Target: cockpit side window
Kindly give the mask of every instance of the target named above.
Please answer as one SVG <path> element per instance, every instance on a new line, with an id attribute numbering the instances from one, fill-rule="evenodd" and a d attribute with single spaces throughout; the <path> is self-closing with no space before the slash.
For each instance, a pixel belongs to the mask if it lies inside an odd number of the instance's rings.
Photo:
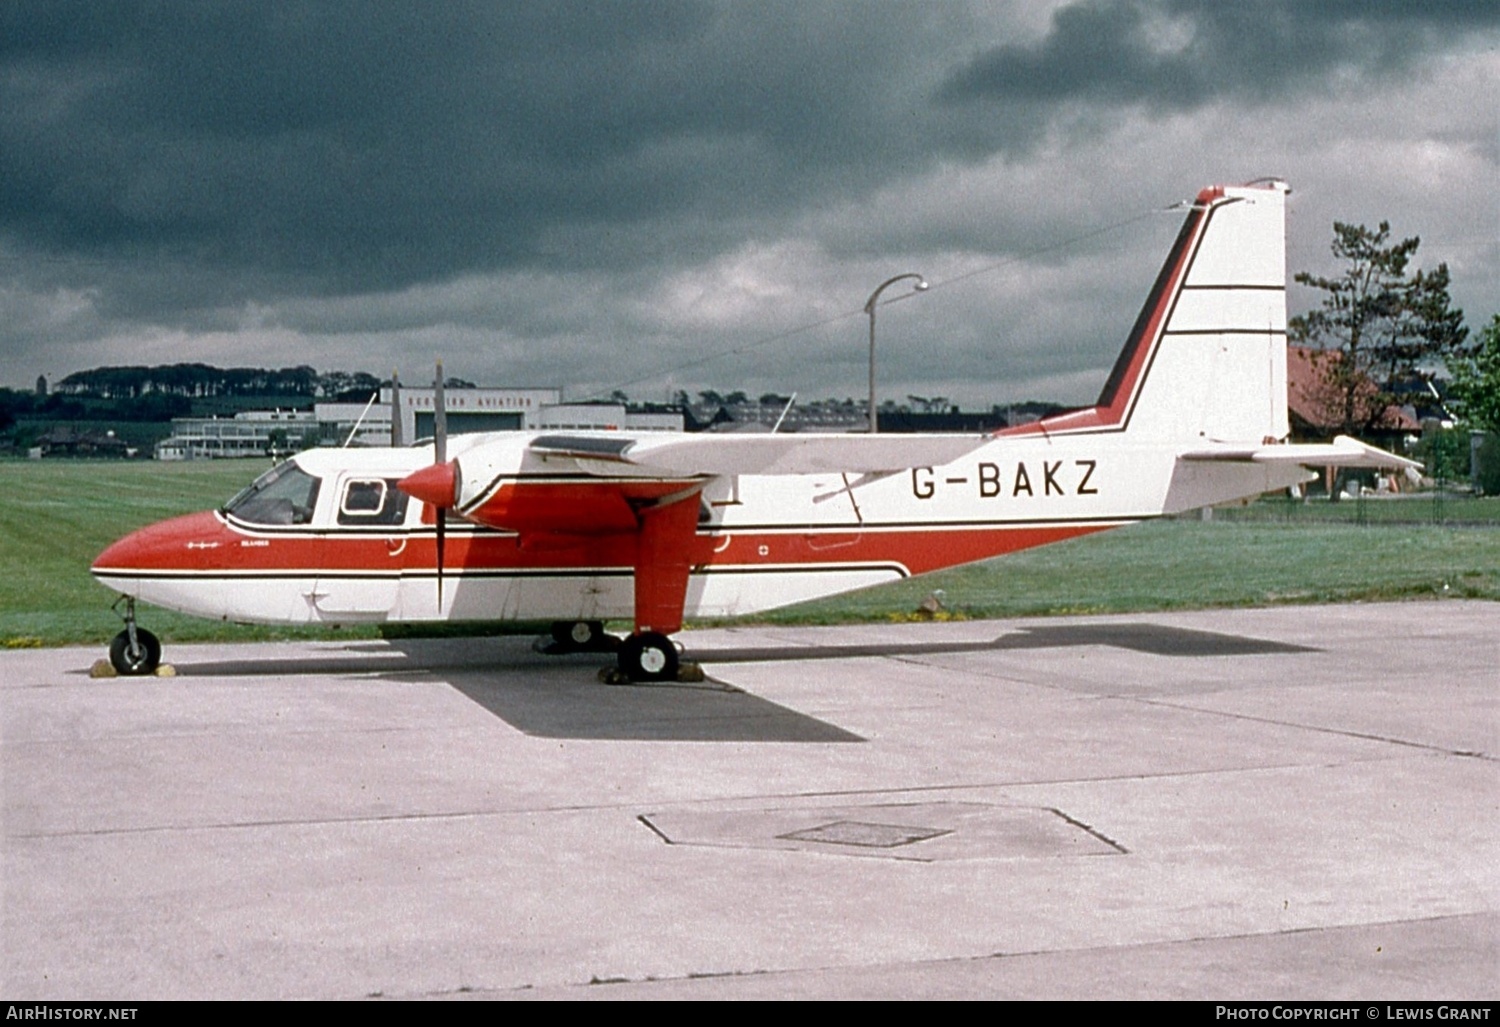
<path id="1" fill-rule="evenodd" d="M 408 497 L 395 486 L 395 479 L 364 478 L 347 480 L 339 504 L 338 523 L 342 525 L 396 525 L 404 522 Z"/>
<path id="2" fill-rule="evenodd" d="M 222 507 L 224 513 L 248 524 L 268 526 L 290 526 L 310 523 L 319 492 L 320 480 L 289 461 L 269 470 Z"/>
<path id="3" fill-rule="evenodd" d="M 354 480 L 346 483 L 344 495 L 340 508 L 342 514 L 356 517 L 377 515 L 385 504 L 386 484 L 383 480 L 372 480 Z"/>

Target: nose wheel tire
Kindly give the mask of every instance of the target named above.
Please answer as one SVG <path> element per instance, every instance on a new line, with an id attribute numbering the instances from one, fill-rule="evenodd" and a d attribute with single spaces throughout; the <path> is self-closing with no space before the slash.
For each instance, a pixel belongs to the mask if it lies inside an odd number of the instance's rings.
<path id="1" fill-rule="evenodd" d="M 679 671 L 680 661 L 676 645 L 667 637 L 655 632 L 643 632 L 624 639 L 619 652 L 618 663 L 621 671 L 632 680 L 641 681 L 675 680 Z"/>
<path id="2" fill-rule="evenodd" d="M 112 639 L 109 649 L 110 662 L 118 673 L 125 676 L 140 676 L 153 674 L 160 663 L 161 645 L 156 636 L 147 630 L 137 627 L 135 631 L 135 644 L 132 645 L 129 630 L 122 631 Z"/>

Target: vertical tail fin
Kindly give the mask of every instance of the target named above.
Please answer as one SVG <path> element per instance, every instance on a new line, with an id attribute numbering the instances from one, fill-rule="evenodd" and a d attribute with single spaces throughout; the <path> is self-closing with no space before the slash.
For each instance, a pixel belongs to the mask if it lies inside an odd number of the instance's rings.
<path id="1" fill-rule="evenodd" d="M 1287 437 L 1285 265 L 1285 182 L 1273 181 L 1238 187 L 1216 187 L 1203 190 L 1194 201 L 1171 252 L 1095 407 L 1044 422 L 1046 431 L 1124 431 L 1148 441 L 1257 443 Z"/>

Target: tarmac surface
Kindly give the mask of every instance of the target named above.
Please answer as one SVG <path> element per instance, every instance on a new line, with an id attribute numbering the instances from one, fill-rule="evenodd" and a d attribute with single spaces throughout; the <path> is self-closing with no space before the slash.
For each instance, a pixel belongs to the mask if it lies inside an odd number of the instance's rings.
<path id="1" fill-rule="evenodd" d="M 177 677 L 90 680 L 94 649 L 0 653 L 3 821 L 0 997 L 10 1000 L 242 998 L 1086 998 L 1491 1000 L 1500 986 L 1500 603 L 1448 601 L 1034 620 L 689 631 L 680 636 L 710 676 L 704 683 L 618 687 L 597 681 L 605 656 L 541 657 L 521 638 L 167 647 Z"/>

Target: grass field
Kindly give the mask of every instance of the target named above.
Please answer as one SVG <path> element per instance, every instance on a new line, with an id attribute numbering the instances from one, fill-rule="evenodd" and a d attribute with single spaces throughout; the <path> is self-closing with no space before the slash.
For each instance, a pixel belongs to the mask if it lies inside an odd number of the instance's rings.
<path id="1" fill-rule="evenodd" d="M 1294 504 L 1276 499 L 1216 512 L 1210 523 L 1188 518 L 1149 523 L 767 614 L 761 620 L 785 623 L 827 623 L 909 617 L 925 597 L 939 589 L 950 615 L 973 617 L 1134 611 L 1284 603 L 1464 597 L 1500 600 L 1500 500 L 1416 499 Z M 258 460 L 163 464 L 152 462 L 0 461 L 0 646 L 103 643 L 120 628 L 109 608 L 113 596 L 89 577 L 88 564 L 107 544 L 131 530 L 171 515 L 218 506 L 267 466 Z M 302 629 L 233 626 L 147 608 L 142 622 L 168 642 L 305 637 L 374 637 L 378 628 Z M 1432 524 L 1435 510 L 1447 523 Z"/>
<path id="2" fill-rule="evenodd" d="M 1139 525 L 768 614 L 764 618 L 773 622 L 830 623 L 849 620 L 904 619 L 929 595 L 941 588 L 944 608 L 960 617 L 987 617 L 1124 612 L 1232 606 L 1453 597 L 1500 599 L 1500 528 L 1254 524 L 1163 520 Z"/>
<path id="3" fill-rule="evenodd" d="M 219 506 L 270 465 L 263 461 L 209 461 L 186 463 L 51 460 L 53 461 L 0 461 L 0 645 L 92 643 L 105 642 L 120 629 L 120 620 L 108 609 L 114 597 L 87 573 L 93 558 L 112 541 L 141 526 L 182 513 Z M 322 633 L 314 631 L 230 626 L 149 608 L 142 611 L 142 623 L 165 639 L 182 641 L 239 638 L 305 637 Z"/>

